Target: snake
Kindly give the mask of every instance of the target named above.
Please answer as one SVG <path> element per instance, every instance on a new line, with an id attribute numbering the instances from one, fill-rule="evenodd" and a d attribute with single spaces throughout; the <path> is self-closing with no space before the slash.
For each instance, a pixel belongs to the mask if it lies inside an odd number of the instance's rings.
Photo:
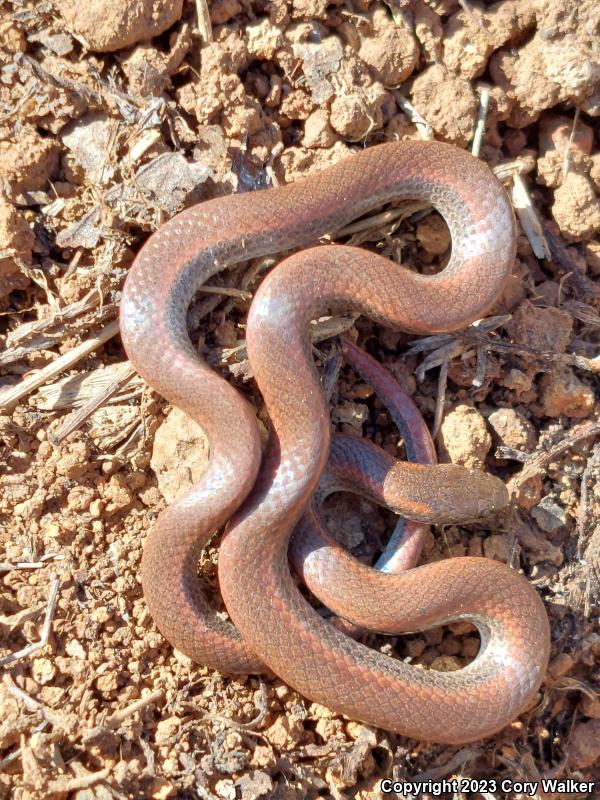
<path id="1" fill-rule="evenodd" d="M 288 562 L 289 539 L 305 513 L 327 463 L 332 435 L 327 404 L 311 353 L 309 321 L 328 313 L 355 311 L 388 328 L 424 335 L 457 331 L 484 315 L 500 296 L 517 252 L 514 214 L 505 191 L 484 163 L 449 143 L 406 141 L 375 145 L 301 180 L 256 192 L 217 197 L 185 209 L 164 224 L 143 244 L 130 269 L 122 293 L 120 326 L 125 351 L 138 372 L 149 385 L 200 423 L 210 442 L 209 464 L 198 482 L 160 515 L 144 546 L 140 573 L 145 599 L 158 628 L 172 644 L 192 658 L 227 673 L 271 671 L 304 696 L 355 720 L 420 740 L 456 744 L 477 740 L 500 730 L 533 702 L 546 670 L 550 646 L 549 622 L 541 599 L 523 575 L 492 559 L 469 557 L 443 559 L 395 574 L 374 570 L 327 544 L 316 547 L 322 583 L 337 579 L 331 572 L 339 568 L 346 590 L 330 598 L 332 611 L 350 622 L 398 634 L 465 620 L 474 623 L 482 640 L 478 657 L 464 668 L 449 672 L 427 670 L 368 648 L 344 634 L 320 616 L 298 590 Z M 263 280 L 251 303 L 246 332 L 248 359 L 270 420 L 269 446 L 263 456 L 255 411 L 234 387 L 202 361 L 187 335 L 186 314 L 193 296 L 211 276 L 243 261 L 293 251 Z M 418 200 L 437 208 L 449 228 L 452 245 L 449 261 L 440 273 L 426 276 L 361 248 L 318 242 L 375 209 L 402 200 Z M 464 501 L 477 510 L 497 507 L 497 489 L 483 472 L 469 478 L 469 491 L 459 490 L 464 477 L 444 465 L 405 464 L 401 475 L 409 518 L 443 522 L 465 517 Z M 233 626 L 210 608 L 196 580 L 198 555 L 212 534 L 226 526 L 218 563 L 219 588 Z"/>

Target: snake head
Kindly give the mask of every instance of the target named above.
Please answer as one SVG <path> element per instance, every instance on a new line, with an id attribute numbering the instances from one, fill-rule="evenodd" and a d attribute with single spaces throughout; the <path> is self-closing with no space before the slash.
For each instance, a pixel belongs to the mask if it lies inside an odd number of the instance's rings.
<path id="1" fill-rule="evenodd" d="M 452 464 L 424 465 L 399 462 L 397 466 L 391 469 L 386 477 L 384 489 L 385 504 L 397 513 L 410 519 L 439 524 L 459 523 L 475 520 L 503 510 L 509 503 L 509 493 L 504 483 L 493 475 Z"/>

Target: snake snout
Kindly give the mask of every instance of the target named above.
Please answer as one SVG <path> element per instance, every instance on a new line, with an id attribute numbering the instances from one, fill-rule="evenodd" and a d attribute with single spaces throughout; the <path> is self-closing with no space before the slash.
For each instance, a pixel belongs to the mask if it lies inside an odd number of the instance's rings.
<path id="1" fill-rule="evenodd" d="M 466 522 L 478 519 L 500 511 L 508 505 L 509 499 L 508 491 L 504 483 L 498 478 L 490 474 L 474 470 L 469 470 L 458 465 L 442 464 L 434 468 L 439 471 L 438 478 L 438 491 L 437 504 L 439 508 L 440 514 L 446 513 L 446 522 Z"/>

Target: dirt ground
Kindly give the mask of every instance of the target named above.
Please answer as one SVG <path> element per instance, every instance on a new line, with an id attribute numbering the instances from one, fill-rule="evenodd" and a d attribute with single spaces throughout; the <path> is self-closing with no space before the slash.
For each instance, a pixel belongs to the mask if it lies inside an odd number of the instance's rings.
<path id="1" fill-rule="evenodd" d="M 138 0 L 3 0 L 0 4 L 0 548 L 0 798 L 243 798 L 381 798 L 380 779 L 600 779 L 600 630 L 597 619 L 600 572 L 600 422 L 597 403 L 600 280 L 600 6 L 596 0 L 389 0 Z M 138 571 L 144 538 L 161 510 L 203 470 L 209 448 L 200 428 L 146 387 L 128 364 L 118 336 L 119 295 L 128 268 L 144 239 L 178 210 L 202 199 L 290 182 L 371 144 L 403 138 L 433 138 L 473 150 L 498 173 L 511 195 L 520 222 L 517 260 L 508 287 L 487 320 L 461 334 L 422 338 L 385 331 L 362 319 L 331 318 L 319 321 L 314 333 L 321 364 L 337 353 L 335 335 L 345 330 L 398 377 L 436 432 L 439 458 L 491 472 L 511 483 L 511 511 L 473 525 L 434 528 L 423 561 L 470 554 L 499 559 L 524 572 L 547 605 L 553 640 L 550 670 L 534 704 L 498 735 L 462 748 L 422 744 L 353 722 L 301 697 L 278 680 L 225 678 L 173 651 L 154 627 L 141 593 Z M 190 308 L 189 329 L 197 349 L 265 415 L 245 361 L 244 320 L 253 293 L 272 260 L 225 272 Z M 450 244 L 447 229 L 436 213 L 391 209 L 358 231 L 335 235 L 431 273 L 444 265 Z M 345 367 L 332 394 L 332 416 L 336 429 L 365 435 L 397 455 L 399 434 L 371 389 Z M 479 640 L 465 624 L 401 638 L 363 637 L 373 647 L 425 667 L 453 670 L 472 660 Z M 393 516 L 355 498 L 337 495 L 328 505 L 327 518 L 358 557 L 370 560 L 394 525 Z M 216 551 L 210 550 L 199 569 L 214 591 Z M 540 791 L 537 798 L 600 797 L 600 789 L 581 793 Z M 470 797 L 521 798 L 524 794 L 496 790 Z"/>

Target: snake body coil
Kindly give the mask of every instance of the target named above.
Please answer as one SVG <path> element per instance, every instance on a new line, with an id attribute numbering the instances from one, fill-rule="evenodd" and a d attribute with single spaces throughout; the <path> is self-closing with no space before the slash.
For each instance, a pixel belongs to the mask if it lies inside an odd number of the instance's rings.
<path id="1" fill-rule="evenodd" d="M 331 585 L 331 609 L 350 621 L 390 632 L 413 631 L 455 620 L 472 620 L 483 638 L 480 654 L 471 665 L 452 674 L 420 669 L 370 650 L 343 635 L 318 616 L 299 593 L 288 571 L 288 541 L 320 478 L 329 452 L 330 428 L 326 403 L 309 353 L 309 320 L 331 310 L 355 309 L 387 326 L 418 333 L 458 330 L 483 314 L 497 298 L 509 273 L 515 254 L 514 218 L 506 195 L 486 166 L 463 151 L 441 143 L 407 142 L 375 146 L 316 175 L 285 187 L 213 200 L 181 212 L 149 239 L 136 258 L 124 290 L 121 316 L 122 340 L 135 367 L 151 386 L 200 422 L 210 439 L 211 453 L 207 471 L 195 487 L 161 514 L 145 545 L 141 571 L 144 594 L 157 625 L 168 640 L 192 658 L 226 672 L 259 672 L 265 664 L 304 695 L 356 719 L 421 739 L 455 743 L 470 741 L 499 730 L 530 702 L 543 677 L 549 650 L 548 622 L 541 601 L 523 577 L 497 562 L 475 558 L 448 559 L 396 575 L 379 573 L 324 545 L 314 555 L 316 584 Z M 211 275 L 242 260 L 307 246 L 387 201 L 406 198 L 428 201 L 443 214 L 452 235 L 451 261 L 440 275 L 424 277 L 363 250 L 339 246 L 312 247 L 286 259 L 263 282 L 251 306 L 247 337 L 249 359 L 272 422 L 270 447 L 261 467 L 258 429 L 251 409 L 236 391 L 199 360 L 186 335 L 186 311 L 193 294 Z M 213 532 L 230 521 L 219 557 L 219 578 L 224 601 L 238 631 L 215 615 L 199 591 L 195 574 L 199 552 Z M 423 500 L 422 519 L 465 518 L 465 508 L 452 505 L 453 478 L 449 476 L 444 511 L 433 468 L 407 465 L 404 476 L 407 497 Z M 501 504 L 497 483 L 482 475 L 473 478 L 469 497 L 483 513 Z"/>

